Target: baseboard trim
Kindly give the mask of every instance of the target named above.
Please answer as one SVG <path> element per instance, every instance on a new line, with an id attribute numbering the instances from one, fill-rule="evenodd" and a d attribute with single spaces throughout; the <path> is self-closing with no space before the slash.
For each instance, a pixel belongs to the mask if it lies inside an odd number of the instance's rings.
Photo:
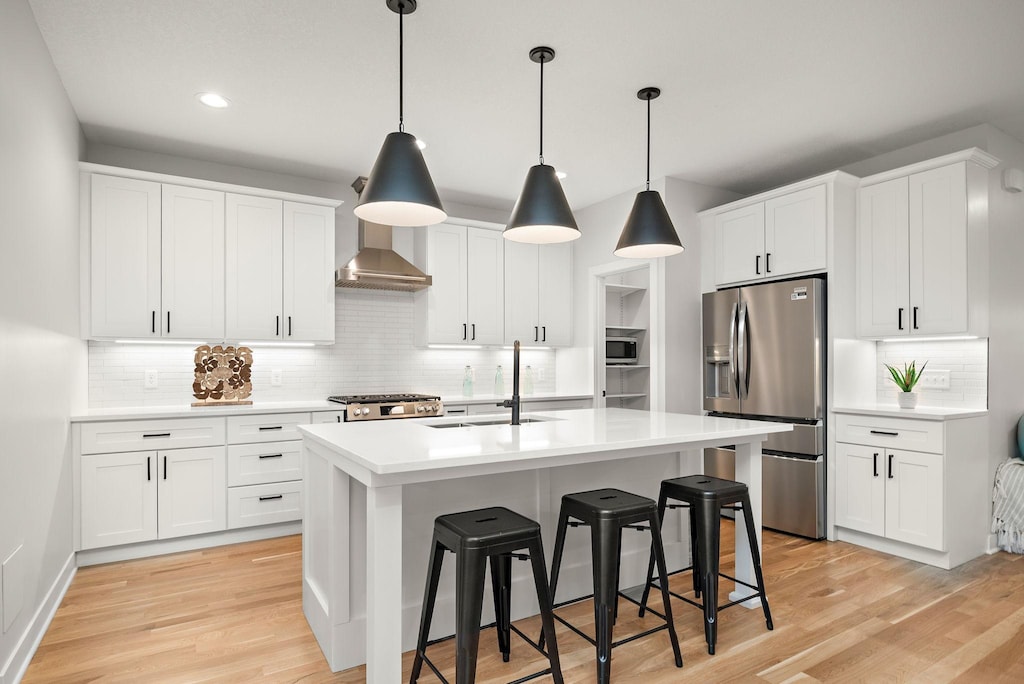
<path id="1" fill-rule="evenodd" d="M 75 554 L 72 552 L 41 603 L 11 656 L 0 672 L 0 684 L 18 684 L 23 677 L 35 653 L 76 573 Z"/>
<path id="2" fill-rule="evenodd" d="M 152 541 L 120 546 L 77 551 L 77 566 L 82 567 L 113 562 L 117 562 L 186 551 L 190 551 L 237 543 L 267 539 L 302 533 L 302 521 L 289 522 L 221 531 L 207 534 Z"/>

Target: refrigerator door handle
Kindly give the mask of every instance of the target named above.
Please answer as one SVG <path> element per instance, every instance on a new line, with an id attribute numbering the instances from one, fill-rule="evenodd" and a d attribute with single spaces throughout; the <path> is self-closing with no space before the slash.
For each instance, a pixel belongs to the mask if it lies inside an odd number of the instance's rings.
<path id="1" fill-rule="evenodd" d="M 733 303 L 730 318 L 729 351 L 730 392 L 735 391 L 737 399 L 739 396 L 740 389 L 737 369 L 737 363 L 736 344 L 737 338 L 736 333 L 737 321 L 738 303 Z"/>
<path id="2" fill-rule="evenodd" d="M 737 343 L 739 366 L 739 374 L 740 390 L 738 393 L 741 399 L 749 394 L 748 360 L 749 352 L 749 338 L 747 326 L 747 304 L 744 302 L 739 305 Z"/>

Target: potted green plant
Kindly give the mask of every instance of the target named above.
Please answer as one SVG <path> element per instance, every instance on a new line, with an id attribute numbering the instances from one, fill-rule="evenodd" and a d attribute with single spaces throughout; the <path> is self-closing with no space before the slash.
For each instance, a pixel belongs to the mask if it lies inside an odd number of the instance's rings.
<path id="1" fill-rule="evenodd" d="M 925 369 L 927 362 L 923 364 L 921 368 L 917 370 L 915 361 L 911 361 L 909 365 L 905 363 L 902 370 L 885 363 L 885 365 L 891 375 L 894 382 L 900 390 L 897 394 L 897 400 L 901 409 L 912 409 L 916 407 L 918 396 L 914 389 Z"/>

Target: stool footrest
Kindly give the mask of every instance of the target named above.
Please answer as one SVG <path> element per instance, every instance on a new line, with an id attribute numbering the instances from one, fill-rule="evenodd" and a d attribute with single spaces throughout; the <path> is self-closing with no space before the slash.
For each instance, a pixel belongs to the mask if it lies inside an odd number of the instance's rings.
<path id="1" fill-rule="evenodd" d="M 723 573 L 718 573 L 719 577 L 735 582 L 748 588 L 753 589 L 755 593 L 734 601 L 717 606 L 717 610 L 721 611 L 726 608 L 739 604 L 744 603 L 754 598 L 760 598 L 764 595 L 756 586 Z M 700 602 L 681 595 L 669 589 L 668 594 L 697 608 L 703 610 L 704 604 Z M 693 569 L 692 566 L 667 574 L 670 576 Z M 660 590 L 661 588 L 657 581 L 651 581 L 650 587 Z M 647 606 L 646 611 L 657 615 L 659 613 Z M 640 602 L 633 600 L 631 597 L 623 596 L 640 606 Z"/>
<path id="2" fill-rule="evenodd" d="M 515 633 L 528 644 L 542 655 L 548 658 L 548 652 L 524 633 L 514 624 L 509 624 L 510 630 Z M 426 648 L 419 652 L 422 659 L 439 679 L 445 684 L 450 684 L 446 678 L 442 675 L 426 654 Z M 552 674 L 552 670 L 549 666 L 547 669 L 531 674 L 519 679 L 510 682 L 507 684 L 518 684 L 535 679 L 542 676 Z M 455 639 L 456 634 L 446 636 L 431 640 L 427 642 L 427 647 L 433 646 L 437 644 Z M 497 623 L 493 622 L 480 627 L 480 631 L 496 627 Z"/>

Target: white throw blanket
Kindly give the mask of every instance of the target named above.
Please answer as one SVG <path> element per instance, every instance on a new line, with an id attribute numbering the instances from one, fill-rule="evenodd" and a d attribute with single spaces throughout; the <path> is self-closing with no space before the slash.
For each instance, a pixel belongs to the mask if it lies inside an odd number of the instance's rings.
<path id="1" fill-rule="evenodd" d="M 1011 458 L 999 466 L 996 472 L 993 496 L 993 519 L 991 532 L 998 534 L 998 545 L 1005 550 L 1017 554 L 1024 554 L 1024 460 Z"/>

